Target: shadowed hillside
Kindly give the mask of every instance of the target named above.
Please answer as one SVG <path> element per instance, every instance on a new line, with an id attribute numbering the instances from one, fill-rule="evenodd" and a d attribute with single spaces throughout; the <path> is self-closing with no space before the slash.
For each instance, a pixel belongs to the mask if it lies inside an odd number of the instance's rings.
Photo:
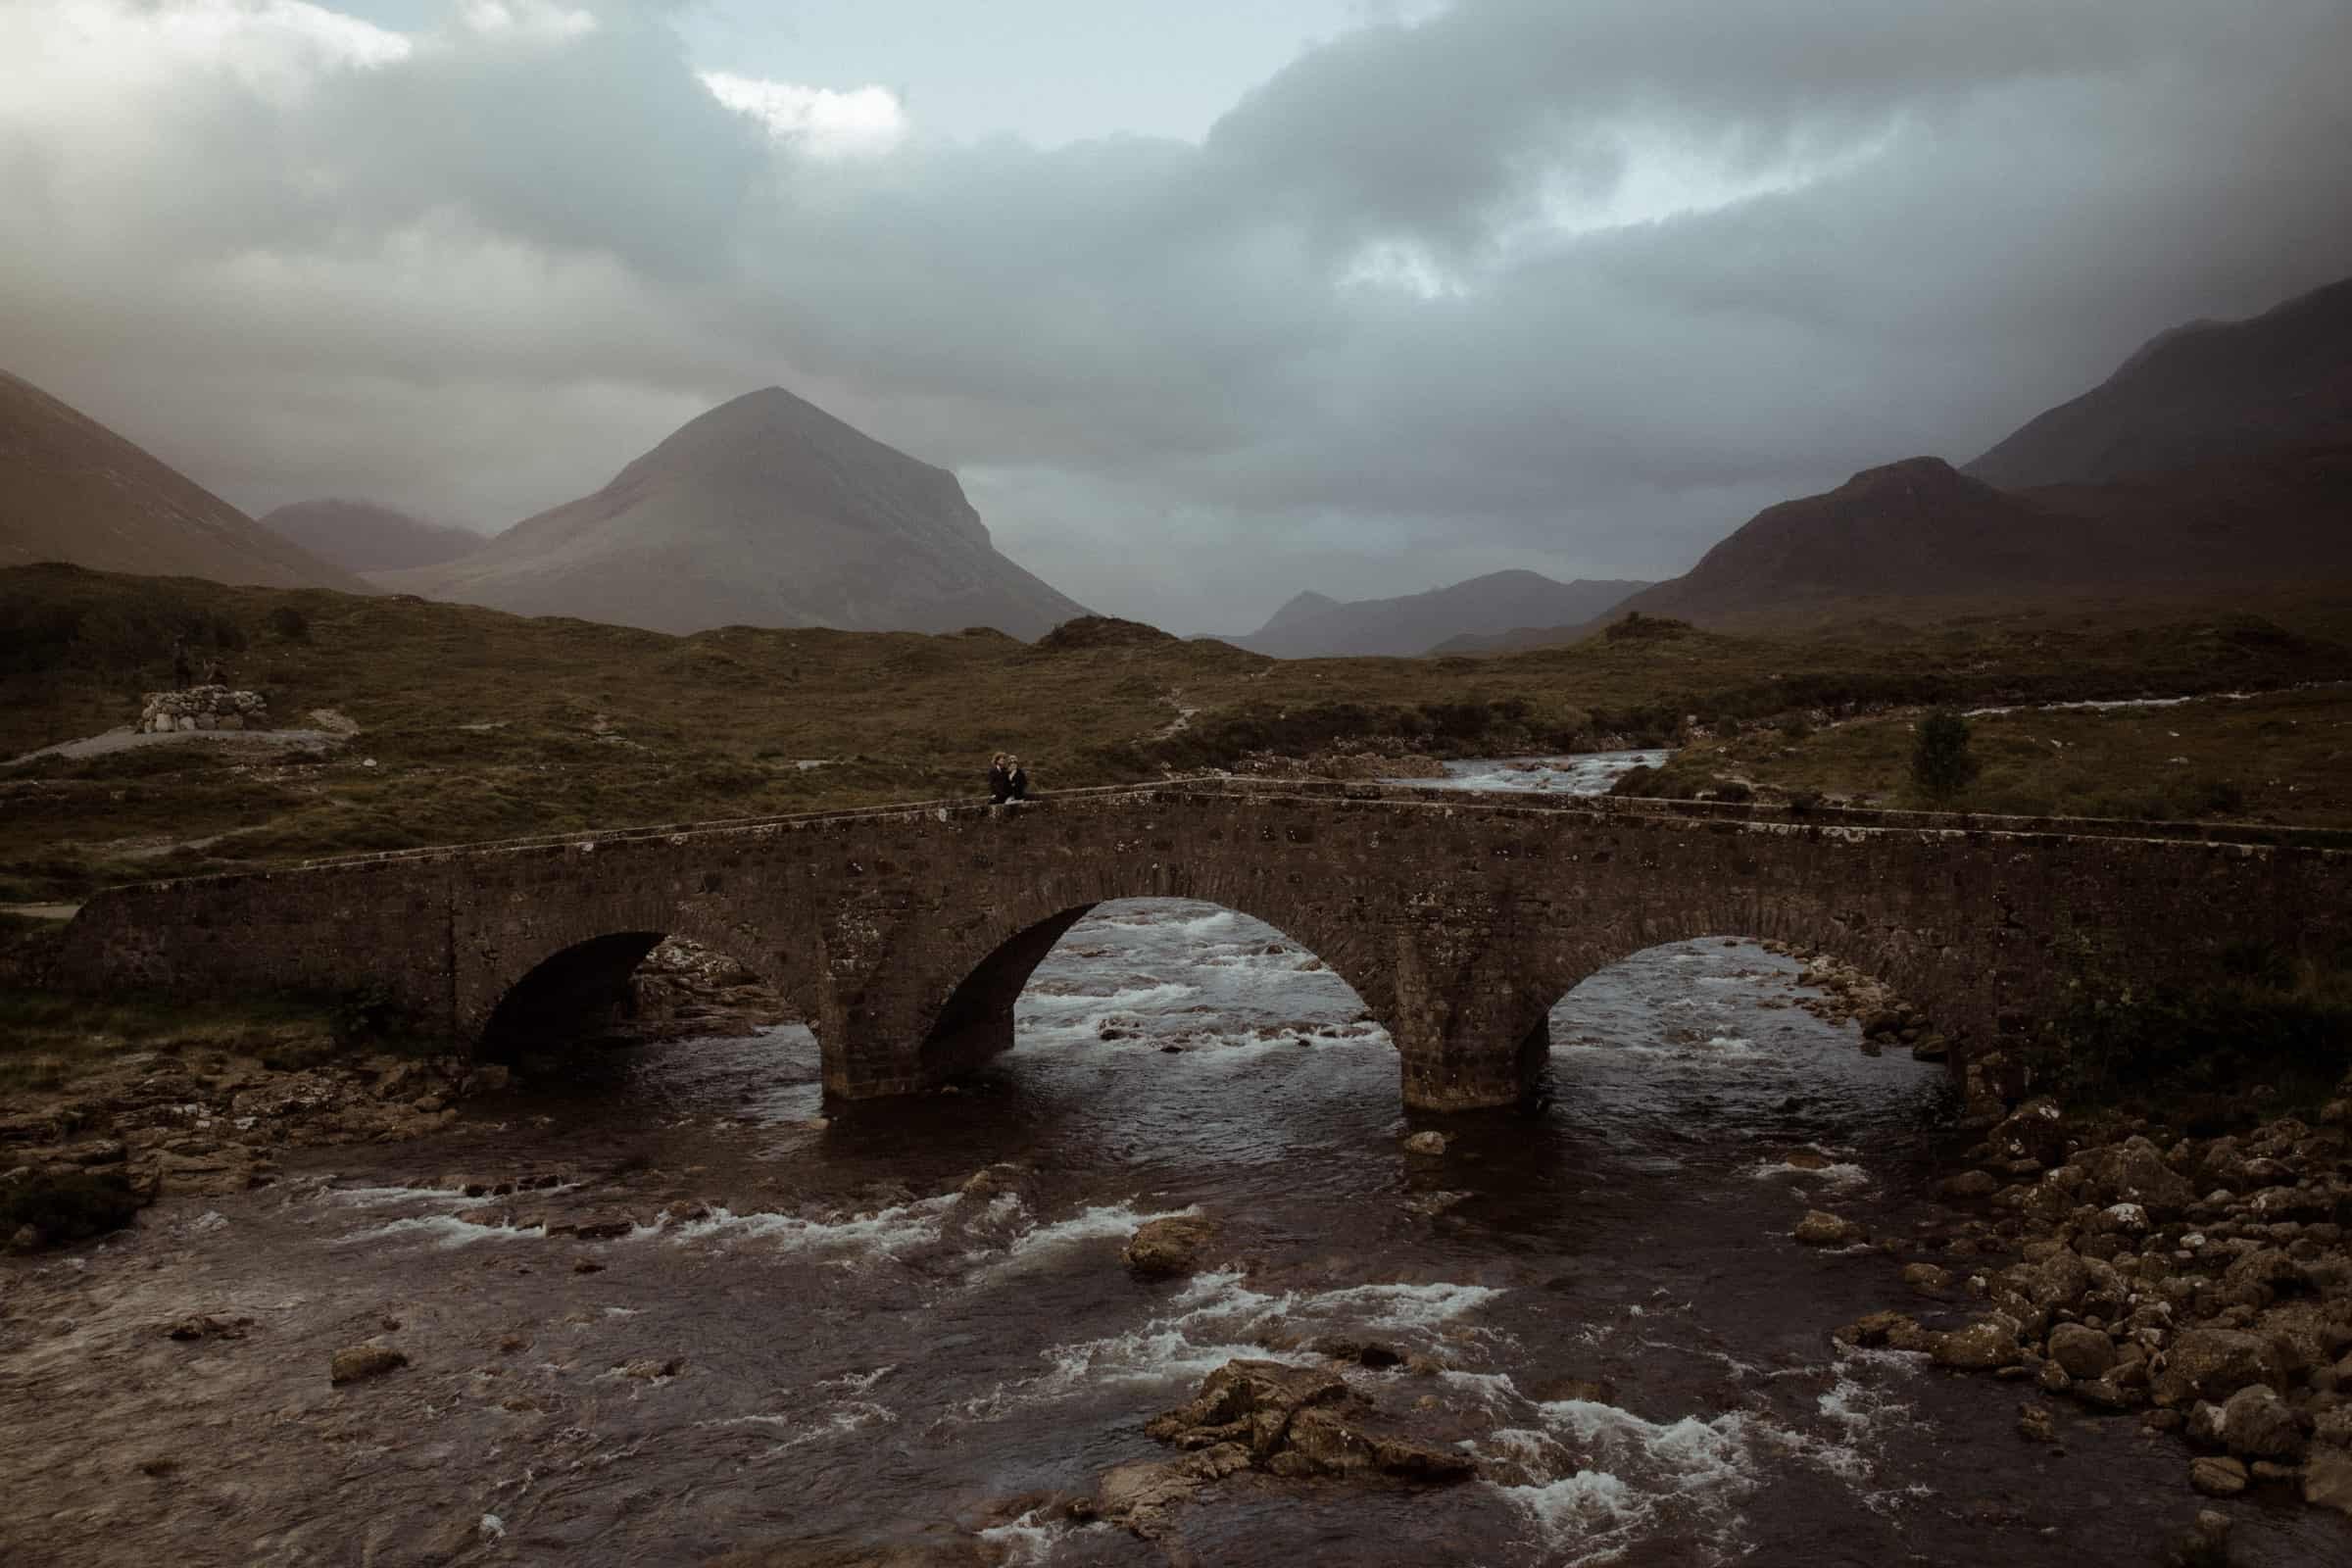
<path id="1" fill-rule="evenodd" d="M 2100 386 L 2041 415 L 1967 466 L 1965 472 L 2007 489 L 2112 481 L 2246 457 L 2278 447 L 2352 443 L 2352 278 L 2311 292 L 2247 321 L 2191 323 L 2166 331 L 2139 350 Z"/>
<path id="2" fill-rule="evenodd" d="M 128 440 L 22 379 L 0 371 L 0 565 L 59 561 L 105 570 L 200 576 L 222 582 L 277 586 L 322 586 L 364 592 L 367 584 L 271 532 Z"/>

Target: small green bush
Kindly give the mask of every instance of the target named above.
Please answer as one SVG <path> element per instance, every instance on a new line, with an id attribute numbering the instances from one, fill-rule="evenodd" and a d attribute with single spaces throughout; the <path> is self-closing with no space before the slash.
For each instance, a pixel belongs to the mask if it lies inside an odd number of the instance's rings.
<path id="1" fill-rule="evenodd" d="M 1979 763 L 1970 749 L 1971 727 L 1963 716 L 1946 709 L 1929 712 L 1918 724 L 1911 765 L 1911 777 L 1918 790 L 1931 801 L 1945 802 L 1955 797 L 1978 777 Z"/>

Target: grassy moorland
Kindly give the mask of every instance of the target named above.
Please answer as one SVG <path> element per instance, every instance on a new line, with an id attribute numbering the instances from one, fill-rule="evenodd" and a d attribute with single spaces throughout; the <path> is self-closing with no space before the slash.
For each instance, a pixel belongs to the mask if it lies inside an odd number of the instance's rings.
<path id="1" fill-rule="evenodd" d="M 295 751 L 205 744 L 151 747 L 78 760 L 49 758 L 0 769 L 0 903 L 74 898 L 112 882 L 433 843 L 973 793 L 992 749 L 1019 751 L 1042 788 L 1111 783 L 1343 747 L 1464 757 L 1676 741 L 1696 727 L 1737 738 L 1703 766 L 1841 793 L 1899 793 L 1900 725 L 1839 720 L 1936 702 L 1979 706 L 2275 688 L 2352 678 L 2352 600 L 2298 601 L 2201 612 L 2185 607 L 2042 608 L 1916 627 L 1879 618 L 1835 634 L 1724 636 L 1668 625 L 1502 657 L 1274 662 L 1213 642 L 1185 643 L 1121 623 L 1094 624 L 1032 646 L 985 629 L 946 636 L 734 627 L 684 637 L 389 597 L 242 588 L 44 566 L 0 570 L 0 759 L 130 722 L 143 691 L 164 684 L 175 636 L 223 661 L 234 683 L 264 691 L 279 726 L 327 709 L 359 728 L 348 742 Z M 2326 748 L 2236 750 L 2217 743 L 2180 777 L 2183 793 L 2147 794 L 2166 814 L 2258 814 L 2275 807 L 2268 778 L 2327 767 Z M 2087 808 L 2088 753 L 2080 789 L 1988 764 L 1969 804 Z M 2122 733 L 2129 719 L 2036 715 L 2019 739 Z M 2277 808 L 2298 820 L 2352 820 L 2352 804 L 2332 788 Z M 1986 719 L 1979 749 L 2009 744 Z"/>
<path id="2" fill-rule="evenodd" d="M 2238 698 L 2213 697 L 2159 708 L 2032 709 L 1974 714 L 1969 720 L 1978 776 L 1949 800 L 1931 800 L 1909 777 L 1917 710 L 1898 711 L 1816 728 L 1802 720 L 1694 744 L 1678 755 L 1653 782 L 1655 791 L 1678 795 L 1739 782 L 1771 799 L 1806 794 L 1873 806 L 1936 808 L 2013 814 L 2062 814 L 2132 819 L 2221 818 L 2301 826 L 2352 823 L 2352 688 L 2323 686 Z"/>

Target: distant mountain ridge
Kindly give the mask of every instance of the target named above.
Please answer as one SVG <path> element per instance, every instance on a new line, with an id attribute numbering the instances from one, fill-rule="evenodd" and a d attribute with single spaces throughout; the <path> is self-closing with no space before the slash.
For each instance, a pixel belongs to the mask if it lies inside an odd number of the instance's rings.
<path id="1" fill-rule="evenodd" d="M 2191 322 L 2156 335 L 2096 388 L 2034 418 L 1961 470 L 1929 456 L 1865 469 L 1835 490 L 1770 506 L 1710 550 L 1688 573 L 1635 595 L 1614 609 L 1710 623 L 1818 615 L 1848 602 L 1987 601 L 2120 592 L 2219 592 L 2352 578 L 2352 279 L 2323 287 L 2243 322 Z M 1573 641 L 1596 629 L 1591 619 L 1457 640 L 1441 652 L 1497 652 Z"/>
<path id="2" fill-rule="evenodd" d="M 262 527 L 246 514 L 118 433 L 19 377 L 0 371 L 0 565 L 55 561 L 110 571 L 199 577 L 231 584 L 370 591 L 362 580 Z"/>
<path id="3" fill-rule="evenodd" d="M 435 565 L 375 574 L 383 586 L 530 614 L 562 614 L 665 631 L 690 632 L 727 624 L 940 632 L 986 624 L 1028 639 L 1087 611 L 999 553 L 953 473 L 899 453 L 779 387 L 738 397 L 689 421 L 594 493 L 523 520 L 465 558 Z"/>
<path id="4" fill-rule="evenodd" d="M 1410 656 L 1423 654 L 1454 637 L 1542 621 L 1590 618 L 1648 585 L 1642 582 L 1581 579 L 1567 584 L 1530 570 L 1504 570 L 1421 593 L 1388 599 L 1343 602 L 1305 591 L 1289 601 L 1253 634 L 1226 640 L 1247 650 L 1279 658 Z"/>
<path id="5" fill-rule="evenodd" d="M 434 565 L 470 554 L 486 543 L 486 536 L 473 531 L 430 522 L 390 507 L 359 500 L 328 498 L 297 502 L 276 508 L 259 518 L 261 525 L 336 566 L 358 573 Z"/>
<path id="6" fill-rule="evenodd" d="M 2352 441 L 2352 278 L 2312 291 L 2250 319 L 2230 322 L 2199 321 L 2163 331 L 2135 352 L 2099 386 L 2038 416 L 1965 466 L 1964 472 L 2006 489 L 2115 481 L 2244 457 L 2268 450 Z"/>

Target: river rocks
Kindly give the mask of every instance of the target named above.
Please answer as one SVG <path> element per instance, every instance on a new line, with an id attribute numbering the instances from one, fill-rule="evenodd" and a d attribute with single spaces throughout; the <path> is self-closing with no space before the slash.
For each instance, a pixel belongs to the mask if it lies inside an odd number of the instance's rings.
<path id="1" fill-rule="evenodd" d="M 1413 1482 L 1444 1483 L 1465 1479 L 1476 1473 L 1476 1463 L 1467 1454 L 1398 1438 L 1365 1431 L 1347 1410 L 1330 1404 L 1299 1411 L 1288 1424 L 1281 1448 L 1266 1462 L 1267 1470 L 1285 1476 L 1338 1476 L 1365 1470 Z"/>
<path id="2" fill-rule="evenodd" d="M 2037 1403 L 2029 1403 L 2021 1406 L 2018 1427 L 2019 1435 L 2028 1441 L 2054 1444 L 2059 1442 L 2051 1411 L 2047 1406 Z"/>
<path id="3" fill-rule="evenodd" d="M 1945 1179 L 1938 1186 L 1938 1195 L 1950 1200 L 1971 1200 L 1988 1197 L 1998 1190 L 2000 1183 L 1991 1173 L 1982 1170 L 1970 1170 Z"/>
<path id="4" fill-rule="evenodd" d="M 1996 1158 L 2005 1161 L 2032 1160 L 2043 1165 L 2055 1164 L 2065 1155 L 2068 1139 L 2062 1111 L 2055 1101 L 2041 1096 L 2020 1106 L 1987 1134 L 1986 1141 Z"/>
<path id="5" fill-rule="evenodd" d="M 2115 1345 L 2104 1332 L 2080 1324 L 2060 1324 L 2049 1332 L 2046 1354 L 2071 1378 L 2081 1380 L 2101 1378 L 2116 1364 Z"/>
<path id="6" fill-rule="evenodd" d="M 2191 1461 L 2189 1477 L 2191 1487 L 2207 1496 L 2228 1497 L 2235 1496 L 2245 1492 L 2250 1481 L 2244 1464 L 2235 1458 L 2217 1456 L 2200 1456 Z"/>
<path id="7" fill-rule="evenodd" d="M 1094 1499 L 1071 1510 L 1074 1517 L 1095 1519 L 1123 1526 L 1144 1540 L 1155 1539 L 1168 1529 L 1170 1511 L 1213 1482 L 1250 1466 L 1249 1449 L 1237 1443 L 1217 1444 L 1177 1461 L 1133 1461 L 1113 1467 L 1101 1478 Z"/>
<path id="8" fill-rule="evenodd" d="M 2271 1389 L 2258 1383 L 2239 1390 L 2222 1407 L 2222 1441 L 2231 1453 L 2251 1458 L 2293 1459 L 2302 1453 L 2306 1440 L 2295 1412 Z"/>
<path id="9" fill-rule="evenodd" d="M 2276 1354 L 2265 1341 L 2243 1332 L 2218 1328 L 2196 1328 L 2181 1334 L 2167 1352 L 2165 1366 L 2154 1382 L 2154 1397 L 2159 1404 L 2177 1404 L 2193 1397 L 2222 1400 L 2250 1384 L 2264 1382 L 2276 1375 Z"/>
<path id="10" fill-rule="evenodd" d="M 391 1348 L 369 1344 L 348 1348 L 335 1353 L 330 1364 L 330 1384 L 340 1386 L 375 1378 L 407 1366 L 410 1360 L 405 1353 Z"/>
<path id="11" fill-rule="evenodd" d="M 1809 1210 L 1791 1232 L 1793 1239 L 1808 1246 L 1825 1247 L 1843 1247 L 1863 1242 L 1866 1234 L 1861 1224 L 1825 1211 Z"/>
<path id="12" fill-rule="evenodd" d="M 1336 1373 L 1266 1360 L 1235 1359 L 1210 1374 L 1194 1399 L 1150 1421 L 1145 1431 L 1161 1442 L 1197 1451 L 1195 1461 L 1138 1469 L 1122 1466 L 1105 1476 L 1097 1503 L 1105 1517 L 1151 1525 L 1169 1504 L 1188 1496 L 1206 1481 L 1246 1465 L 1285 1478 L 1365 1475 L 1417 1483 L 1445 1483 L 1469 1477 L 1477 1467 L 1468 1455 L 1385 1430 L 1376 1411 Z"/>
<path id="13" fill-rule="evenodd" d="M 1279 1446 L 1290 1420 L 1300 1409 L 1348 1397 L 1347 1383 L 1335 1373 L 1267 1360 L 1236 1358 L 1209 1374 L 1192 1402 L 1154 1418 L 1146 1428 L 1148 1436 L 1185 1447 L 1206 1447 L 1222 1442 L 1243 1441 L 1257 1459 L 1269 1456 Z"/>
<path id="14" fill-rule="evenodd" d="M 2230 1557 L 2229 1538 L 2231 1522 L 2228 1516 L 2216 1510 L 2206 1509 L 2199 1512 L 2169 1560 L 2172 1568 L 2228 1568 Z"/>
<path id="15" fill-rule="evenodd" d="M 1433 1131 L 1423 1131 L 1407 1137 L 1403 1143 L 1404 1150 L 1409 1153 L 1426 1156 L 1437 1156 L 1445 1153 L 1448 1140 L 1444 1133 Z"/>
<path id="16" fill-rule="evenodd" d="M 2020 1326 L 2018 1320 L 2004 1313 L 1994 1312 L 1980 1316 L 1961 1328 L 1930 1336 L 1929 1351 L 1937 1364 L 1960 1370 L 1987 1371 L 2020 1364 L 2024 1358 L 2018 1341 Z"/>
<path id="17" fill-rule="evenodd" d="M 1904 1284 L 1918 1294 L 1929 1296 L 1941 1296 L 1951 1288 L 1952 1276 L 1949 1270 L 1935 1264 L 1924 1262 L 1915 1262 L 1905 1266 L 1900 1275 Z"/>
<path id="18" fill-rule="evenodd" d="M 2333 1509 L 2352 1518 L 2352 1452 L 2331 1449 L 2314 1452 L 2303 1468 L 2301 1484 L 2303 1499 L 2309 1503 Z"/>
<path id="19" fill-rule="evenodd" d="M 1198 1216 L 1170 1216 L 1149 1221 L 1138 1227 L 1121 1253 L 1122 1264 L 1139 1279 L 1159 1279 L 1192 1272 L 1199 1255 L 1216 1234 L 1214 1222 Z"/>
<path id="20" fill-rule="evenodd" d="M 2195 1199 L 2192 1184 L 2166 1164 L 2162 1152 L 2145 1137 L 2134 1136 L 2118 1145 L 2083 1151 L 2069 1164 L 2082 1173 L 2081 1200 L 2102 1207 L 2126 1202 L 2140 1206 L 2152 1220 L 2175 1217 Z"/>
<path id="21" fill-rule="evenodd" d="M 207 1314 L 197 1314 L 177 1320 L 166 1326 L 163 1331 L 166 1337 L 174 1341 L 187 1342 L 220 1339 L 233 1340 L 242 1339 L 255 1323 L 253 1317 L 245 1316 L 228 1319 Z"/>
<path id="22" fill-rule="evenodd" d="M 1871 1313 L 1836 1331 L 1833 1337 L 1845 1344 L 1864 1348 L 1884 1348 L 1904 1351 L 1924 1352 L 1932 1349 L 1934 1336 L 1907 1314 L 1890 1311 Z"/>

